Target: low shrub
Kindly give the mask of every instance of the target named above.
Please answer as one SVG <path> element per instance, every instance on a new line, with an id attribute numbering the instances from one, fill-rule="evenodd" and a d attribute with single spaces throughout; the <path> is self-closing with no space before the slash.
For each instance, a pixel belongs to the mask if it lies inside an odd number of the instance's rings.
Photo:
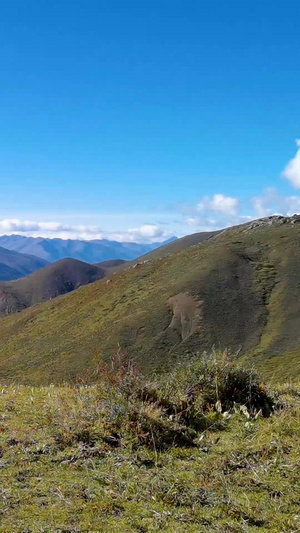
<path id="1" fill-rule="evenodd" d="M 209 354 L 205 353 L 201 355 L 195 354 L 176 366 L 167 378 L 162 379 L 158 394 L 160 401 L 170 403 L 175 411 L 184 411 L 187 416 L 203 415 L 212 409 L 221 412 L 228 411 L 238 404 L 246 407 L 250 415 L 254 415 L 260 410 L 263 416 L 269 416 L 273 410 L 274 402 L 267 390 L 260 382 L 259 377 L 253 369 L 244 368 L 234 357 L 230 357 L 227 351 L 214 351 Z"/>
<path id="2" fill-rule="evenodd" d="M 130 444 L 134 446 L 145 446 L 159 450 L 174 446 L 196 446 L 201 433 L 208 429 L 220 429 L 225 427 L 232 411 L 239 405 L 249 417 L 254 416 L 259 412 L 264 416 L 268 416 L 273 410 L 273 401 L 253 370 L 245 369 L 225 352 L 214 352 L 200 356 L 196 354 L 175 367 L 172 372 L 160 377 L 155 377 L 150 381 L 137 372 L 135 366 L 120 355 L 109 365 L 101 365 L 103 372 L 98 371 L 98 384 L 94 386 L 95 393 L 92 401 L 84 384 L 77 387 L 75 407 L 73 399 L 72 409 L 68 408 L 68 402 L 63 401 L 55 419 L 56 434 L 55 439 L 60 446 L 66 446 L 74 442 L 82 442 L 92 445 L 99 441 L 108 446 Z"/>

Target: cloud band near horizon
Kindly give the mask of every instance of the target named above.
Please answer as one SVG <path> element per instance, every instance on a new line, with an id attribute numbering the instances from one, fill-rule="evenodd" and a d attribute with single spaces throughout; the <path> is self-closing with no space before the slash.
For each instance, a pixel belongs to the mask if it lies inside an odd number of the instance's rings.
<path id="1" fill-rule="evenodd" d="M 26 236 L 86 240 L 106 239 L 122 242 L 132 242 L 143 243 L 162 242 L 170 237 L 175 235 L 179 236 L 199 231 L 207 231 L 225 228 L 234 225 L 244 223 L 257 218 L 262 218 L 273 214 L 292 215 L 300 212 L 300 196 L 283 196 L 274 188 L 267 188 L 259 195 L 249 199 L 246 205 L 242 206 L 239 198 L 219 193 L 202 197 L 192 205 L 179 205 L 163 212 L 151 213 L 151 223 L 146 222 L 149 214 L 140 215 L 137 227 L 113 231 L 104 231 L 98 225 L 68 224 L 56 221 L 40 221 L 24 220 L 17 218 L 7 218 L 0 220 L 0 235 L 9 235 L 18 234 Z M 296 139 L 297 151 L 294 157 L 288 162 L 281 175 L 285 179 L 296 189 L 300 189 L 300 139 Z M 127 215 L 119 213 L 118 218 L 122 218 L 122 225 L 124 229 L 129 226 Z M 102 220 L 100 213 L 98 219 Z"/>
<path id="2" fill-rule="evenodd" d="M 173 209 L 173 221 L 169 213 L 165 222 L 163 213 L 158 214 L 160 222 L 150 224 L 146 223 L 134 228 L 117 231 L 104 231 L 98 225 L 68 224 L 56 221 L 42 221 L 24 220 L 16 218 L 8 218 L 0 220 L 0 235 L 11 235 L 15 234 L 34 237 L 91 240 L 105 239 L 123 242 L 132 242 L 143 243 L 162 242 L 174 235 L 180 236 L 199 231 L 208 231 L 225 228 L 234 225 L 244 223 L 257 218 L 261 218 L 275 214 L 280 214 L 289 216 L 300 212 L 300 196 L 281 196 L 276 189 L 268 188 L 260 195 L 250 199 L 247 206 L 242 208 L 239 199 L 218 193 L 210 197 L 205 196 L 193 205 L 183 205 Z M 122 227 L 126 227 L 126 214 L 124 214 L 124 223 Z"/>

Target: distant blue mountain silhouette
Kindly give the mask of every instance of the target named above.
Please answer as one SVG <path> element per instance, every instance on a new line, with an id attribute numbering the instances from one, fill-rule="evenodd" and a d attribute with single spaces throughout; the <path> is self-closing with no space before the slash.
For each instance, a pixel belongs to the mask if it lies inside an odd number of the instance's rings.
<path id="1" fill-rule="evenodd" d="M 24 276 L 26 276 L 48 265 L 48 262 L 42 258 L 36 257 L 31 254 L 19 253 L 13 250 L 9 250 L 5 248 L 0 246 L 0 281 L 14 280 Z"/>
<path id="2" fill-rule="evenodd" d="M 0 236 L 0 245 L 7 249 L 36 256 L 50 262 L 54 262 L 64 258 L 71 258 L 90 263 L 96 263 L 108 260 L 117 259 L 132 260 L 158 247 L 177 239 L 177 237 L 173 237 L 162 243 L 143 244 L 128 242 L 121 242 L 106 240 L 95 240 L 91 241 L 75 240 L 65 240 L 57 238 L 52 239 L 39 237 L 35 238 L 18 235 Z"/>

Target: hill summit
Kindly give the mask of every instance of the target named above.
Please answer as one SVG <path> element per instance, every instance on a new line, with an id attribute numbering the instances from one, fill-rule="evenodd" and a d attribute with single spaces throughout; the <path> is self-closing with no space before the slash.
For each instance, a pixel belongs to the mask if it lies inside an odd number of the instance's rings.
<path id="1" fill-rule="evenodd" d="M 13 314 L 45 300 L 49 300 L 63 294 L 70 292 L 82 285 L 96 281 L 104 277 L 106 273 L 104 269 L 97 266 L 88 264 L 74 259 L 63 259 L 44 268 L 28 276 L 12 282 L 0 282 L 0 316 Z"/>

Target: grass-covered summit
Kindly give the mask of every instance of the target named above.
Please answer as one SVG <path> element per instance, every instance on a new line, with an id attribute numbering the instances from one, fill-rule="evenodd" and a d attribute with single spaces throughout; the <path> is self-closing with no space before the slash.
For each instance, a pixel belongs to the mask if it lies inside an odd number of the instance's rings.
<path id="1" fill-rule="evenodd" d="M 214 346 L 222 348 L 226 347 L 253 361 L 265 375 L 275 380 L 286 380 L 300 375 L 300 225 L 297 218 L 274 217 L 226 230 L 201 243 L 163 257 L 155 258 L 51 301 L 0 320 L 0 379 L 7 381 L 17 381 L 30 384 L 57 382 L 73 379 L 76 375 L 96 366 L 99 360 L 110 357 L 120 347 L 131 357 L 135 358 L 146 372 L 170 366 L 184 354 L 197 351 L 200 355 Z"/>
<path id="2" fill-rule="evenodd" d="M 43 268 L 27 276 L 17 280 L 4 282 L 0 282 L 0 317 L 14 314 L 39 303 L 70 292 L 81 286 L 103 278 L 106 274 L 106 270 L 100 266 L 92 265 L 73 259 L 62 259 Z"/>

